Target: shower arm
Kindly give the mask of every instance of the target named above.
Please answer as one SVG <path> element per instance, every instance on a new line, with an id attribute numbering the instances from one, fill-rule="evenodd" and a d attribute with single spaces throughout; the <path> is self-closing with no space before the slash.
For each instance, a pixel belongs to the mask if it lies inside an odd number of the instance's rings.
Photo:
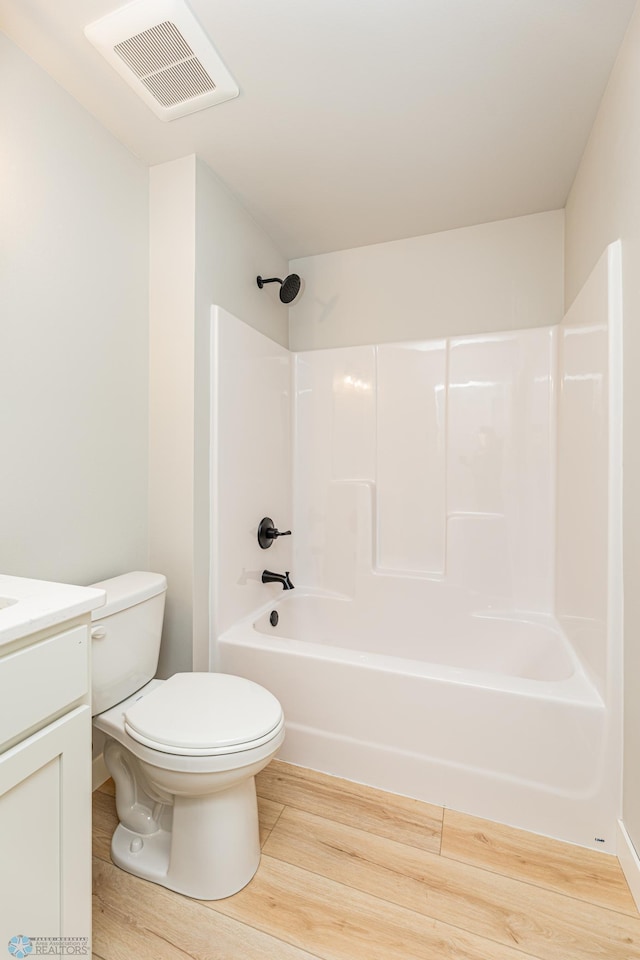
<path id="1" fill-rule="evenodd" d="M 263 279 L 261 275 L 256 277 L 257 286 L 261 289 L 267 284 L 276 282 L 280 284 L 280 299 L 282 303 L 288 304 L 294 301 L 298 295 L 301 285 L 300 275 L 292 274 L 282 279 L 276 277 Z"/>

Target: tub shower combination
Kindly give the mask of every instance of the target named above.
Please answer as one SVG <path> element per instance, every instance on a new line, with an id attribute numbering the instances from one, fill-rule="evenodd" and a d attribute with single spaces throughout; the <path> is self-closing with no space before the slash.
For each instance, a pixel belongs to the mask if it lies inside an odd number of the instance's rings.
<path id="1" fill-rule="evenodd" d="M 619 454 L 616 413 L 619 387 L 619 246 L 609 248 L 561 326 L 442 340 L 290 353 L 218 308 L 213 310 L 213 552 L 212 668 L 247 677 L 267 687 L 283 703 L 288 731 L 280 756 L 291 762 L 595 848 L 615 851 L 620 740 Z M 294 532 L 265 551 L 257 543 L 256 526 L 265 514 Z M 260 581 L 263 567 L 290 571 L 296 590 Z"/>

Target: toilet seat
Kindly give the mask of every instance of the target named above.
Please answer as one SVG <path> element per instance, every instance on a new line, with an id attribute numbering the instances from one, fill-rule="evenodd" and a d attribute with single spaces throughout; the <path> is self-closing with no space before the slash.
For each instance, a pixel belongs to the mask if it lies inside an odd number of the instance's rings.
<path id="1" fill-rule="evenodd" d="M 94 727 L 108 737 L 117 741 L 138 759 L 152 766 L 178 773 L 182 772 L 206 774 L 248 767 L 263 757 L 272 754 L 284 740 L 285 732 L 284 714 L 270 739 L 261 745 L 249 744 L 236 748 L 234 752 L 192 756 L 167 752 L 167 749 L 159 749 L 162 745 L 148 746 L 133 738 L 125 728 L 125 714 L 143 697 L 148 697 L 161 688 L 167 681 L 163 680 L 152 680 L 136 693 L 110 709 L 94 717 Z"/>
<path id="2" fill-rule="evenodd" d="M 219 673 L 184 673 L 174 675 L 128 707 L 124 713 L 124 729 L 129 736 L 144 746 L 167 754 L 189 757 L 226 755 L 252 750 L 272 740 L 282 728 L 283 714 L 278 700 L 261 686 L 243 678 Z"/>

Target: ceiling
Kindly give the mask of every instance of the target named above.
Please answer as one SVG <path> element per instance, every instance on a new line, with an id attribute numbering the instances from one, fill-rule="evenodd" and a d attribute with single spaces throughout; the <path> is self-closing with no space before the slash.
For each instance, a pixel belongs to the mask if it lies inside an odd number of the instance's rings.
<path id="1" fill-rule="evenodd" d="M 273 238 L 285 256 L 294 257 L 423 234 L 563 207 L 636 0 L 366 0 L 189 0 L 189 4 L 240 87 L 240 97 L 166 124 L 157 118 L 83 37 L 83 26 L 123 4 L 116 0 L 0 0 L 0 27 L 136 155 L 152 165 L 195 152 L 207 162 Z"/>

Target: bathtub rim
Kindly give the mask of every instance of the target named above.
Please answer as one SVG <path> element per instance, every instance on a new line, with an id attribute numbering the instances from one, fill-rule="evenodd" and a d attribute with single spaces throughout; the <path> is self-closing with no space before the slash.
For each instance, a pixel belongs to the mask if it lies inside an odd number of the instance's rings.
<path id="1" fill-rule="evenodd" d="M 565 651 L 573 669 L 568 677 L 555 680 L 534 679 L 446 665 L 438 663 L 363 651 L 294 638 L 281 637 L 261 632 L 255 626 L 257 620 L 284 603 L 289 597 L 285 594 L 269 600 L 259 608 L 218 634 L 213 640 L 213 662 L 215 670 L 217 642 L 241 642 L 248 647 L 313 660 L 334 660 L 370 671 L 422 677 L 445 684 L 461 684 L 541 699 L 552 699 L 606 710 L 606 704 L 585 670 L 558 621 L 549 615 L 528 613 L 520 621 L 552 625 L 564 642 Z M 345 595 L 302 587 L 296 596 L 348 601 L 353 599 Z M 503 615 L 495 619 L 509 619 Z"/>

